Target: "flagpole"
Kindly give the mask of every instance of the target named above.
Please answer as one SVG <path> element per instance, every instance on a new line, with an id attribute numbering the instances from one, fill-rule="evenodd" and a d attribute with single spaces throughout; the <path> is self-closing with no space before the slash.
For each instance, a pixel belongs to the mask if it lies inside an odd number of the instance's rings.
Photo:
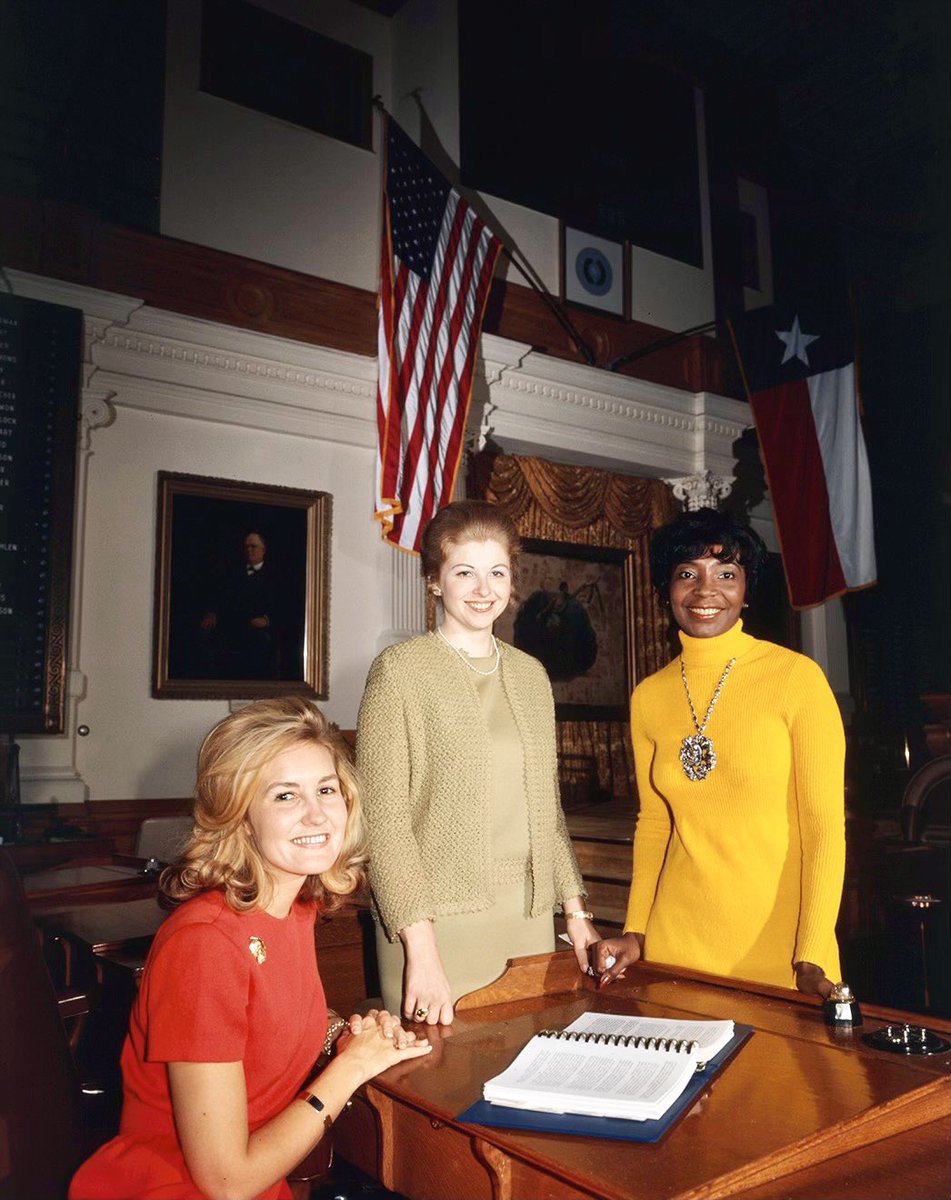
<path id="1" fill-rule="evenodd" d="M 636 349 L 627 354 L 617 357 L 607 364 L 607 370 L 616 371 L 619 367 L 664 348 L 675 345 L 689 337 L 715 330 L 718 324 L 716 320 L 703 323 Z"/>
<path id="2" fill-rule="evenodd" d="M 555 299 L 541 281 L 540 278 L 536 281 L 529 272 L 534 272 L 534 268 L 515 246 L 510 247 L 502 240 L 501 251 L 548 305 L 565 330 L 576 344 L 590 366 L 597 366 L 595 355 Z M 525 262 L 524 266 L 516 259 L 516 254 L 521 255 Z"/>
<path id="3" fill-rule="evenodd" d="M 486 221 L 500 244 L 500 250 L 520 273 L 530 286 L 541 296 L 580 351 L 589 365 L 596 366 L 596 358 L 594 353 L 547 288 L 534 268 L 516 246 L 509 246 L 503 237 Z M 382 116 L 391 119 L 380 95 L 373 96 L 372 103 Z M 524 262 L 518 261 L 517 254 Z M 462 188 L 456 185 L 460 193 Z M 485 216 L 481 213 L 483 221 Z"/>

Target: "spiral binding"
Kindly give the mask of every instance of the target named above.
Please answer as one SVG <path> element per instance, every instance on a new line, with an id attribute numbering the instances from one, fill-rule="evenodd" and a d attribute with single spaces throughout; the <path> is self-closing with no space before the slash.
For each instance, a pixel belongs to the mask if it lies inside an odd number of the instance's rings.
<path id="1" fill-rule="evenodd" d="M 561 1040 L 629 1047 L 660 1052 L 690 1054 L 699 1050 L 701 1044 L 694 1039 L 683 1039 L 656 1037 L 640 1035 L 628 1035 L 544 1029 L 538 1032 L 538 1036 Z"/>

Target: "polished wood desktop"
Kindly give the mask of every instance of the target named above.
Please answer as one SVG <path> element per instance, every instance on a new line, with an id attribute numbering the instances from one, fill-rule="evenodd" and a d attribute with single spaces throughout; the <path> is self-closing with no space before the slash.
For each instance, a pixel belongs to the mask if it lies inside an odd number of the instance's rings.
<path id="1" fill-rule="evenodd" d="M 618 1200 L 711 1200 L 725 1196 L 881 1200 L 946 1200 L 951 1193 L 951 1055 L 910 1058 L 867 1047 L 861 1035 L 910 1015 L 868 1007 L 864 1025 L 844 1032 L 826 1026 L 817 1001 L 790 991 L 646 964 L 630 967 L 626 980 L 602 991 L 578 972 L 571 951 L 514 960 L 498 982 L 459 1001 L 454 1026 L 435 1029 L 433 1054 L 388 1071 L 364 1087 L 334 1129 L 339 1153 L 392 1188 L 418 1200 L 571 1200 L 596 1197 Z M 754 1034 L 661 1141 L 652 1144 L 507 1130 L 463 1124 L 455 1118 L 481 1095 L 481 1083 L 504 1068 L 538 1028 L 562 1027 L 587 1009 L 690 1018 L 728 1018 L 753 1027 Z M 929 1019 L 928 1025 L 951 1039 L 951 1022 Z"/>
<path id="2" fill-rule="evenodd" d="M 125 971 L 138 981 L 155 931 L 168 914 L 157 902 L 155 882 L 113 873 L 116 866 L 68 867 L 44 875 L 68 876 L 74 883 L 71 891 L 63 878 L 42 880 L 42 886 L 29 896 L 34 922 L 43 934 L 52 974 L 63 984 L 96 982 L 103 984 Z M 349 1015 L 366 997 L 379 991 L 375 968 L 372 920 L 366 904 L 347 902 L 336 909 L 318 916 L 315 929 L 318 964 L 330 1006 Z M 117 893 L 130 898 L 112 900 Z"/>
<path id="3" fill-rule="evenodd" d="M 65 838 L 57 840 L 24 840 L 16 842 L 4 842 L 3 847 L 22 877 L 37 870 L 50 869 L 77 860 L 111 855 L 116 849 L 113 839 L 105 837 L 95 837 L 91 835 L 79 838 Z"/>
<path id="4" fill-rule="evenodd" d="M 23 874 L 23 885 L 31 911 L 89 904 L 93 905 L 152 897 L 157 893 L 158 871 L 146 870 L 145 860 L 129 855 L 112 854 L 72 860 L 63 864 Z"/>

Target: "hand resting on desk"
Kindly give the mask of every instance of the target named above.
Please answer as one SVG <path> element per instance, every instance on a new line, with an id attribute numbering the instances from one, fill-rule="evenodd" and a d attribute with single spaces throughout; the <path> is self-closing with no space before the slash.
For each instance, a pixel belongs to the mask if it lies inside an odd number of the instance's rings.
<path id="1" fill-rule="evenodd" d="M 591 965 L 600 987 L 606 985 L 623 976 L 625 968 L 643 957 L 644 934 L 629 932 L 618 937 L 602 940 L 589 947 Z M 814 963 L 800 961 L 794 965 L 797 989 L 802 993 L 826 999 L 833 989 L 833 983 L 826 976 L 822 968 Z"/>
<path id="2" fill-rule="evenodd" d="M 644 933 L 629 932 L 617 937 L 599 940 L 588 948 L 590 964 L 598 981 L 599 988 L 605 986 L 624 975 L 626 968 L 636 962 L 643 956 Z"/>

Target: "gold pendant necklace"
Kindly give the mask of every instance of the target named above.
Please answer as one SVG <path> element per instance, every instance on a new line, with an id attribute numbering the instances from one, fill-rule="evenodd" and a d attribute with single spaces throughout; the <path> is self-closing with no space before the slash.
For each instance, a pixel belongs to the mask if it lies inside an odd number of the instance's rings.
<path id="1" fill-rule="evenodd" d="M 705 735 L 706 728 L 725 682 L 736 661 L 736 657 L 731 657 L 726 666 L 714 691 L 702 723 L 698 722 L 688 684 L 682 654 L 680 660 L 681 675 L 696 733 L 683 739 L 679 756 L 685 775 L 692 781 L 701 781 L 716 767 L 717 759 L 712 740 Z"/>

